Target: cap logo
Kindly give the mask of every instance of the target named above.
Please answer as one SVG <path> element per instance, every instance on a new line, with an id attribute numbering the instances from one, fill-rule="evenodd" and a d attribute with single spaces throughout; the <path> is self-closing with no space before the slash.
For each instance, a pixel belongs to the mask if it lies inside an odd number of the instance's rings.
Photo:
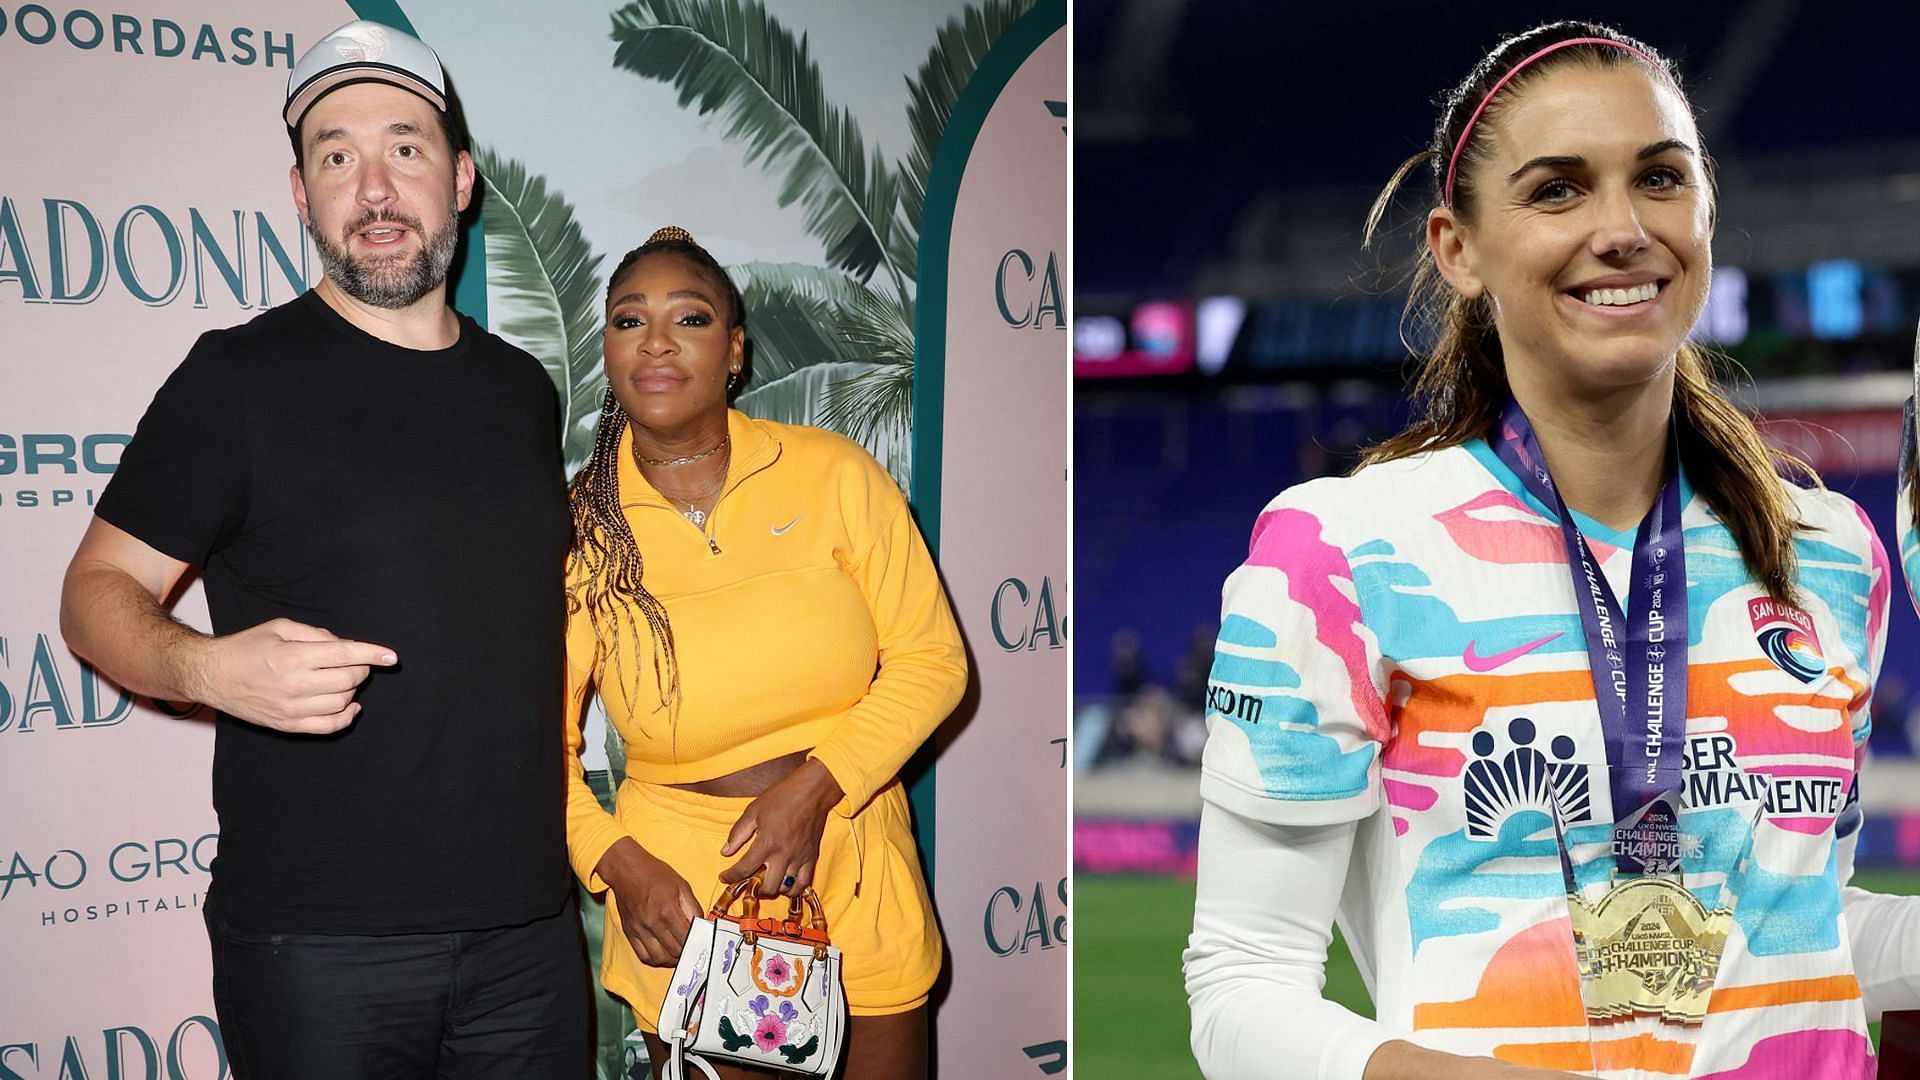
<path id="1" fill-rule="evenodd" d="M 336 32 L 336 50 L 342 61 L 357 62 L 379 62 L 388 52 L 387 36 L 377 28 L 369 26 L 348 26 Z"/>
<path id="2" fill-rule="evenodd" d="M 363 20 L 345 24 L 313 44 L 299 60 L 288 77 L 288 97 L 282 113 L 289 127 L 297 127 L 301 118 L 314 103 L 338 87 L 365 82 L 382 82 L 418 94 L 443 113 L 448 109 L 444 71 L 431 48 L 404 31 Z"/>

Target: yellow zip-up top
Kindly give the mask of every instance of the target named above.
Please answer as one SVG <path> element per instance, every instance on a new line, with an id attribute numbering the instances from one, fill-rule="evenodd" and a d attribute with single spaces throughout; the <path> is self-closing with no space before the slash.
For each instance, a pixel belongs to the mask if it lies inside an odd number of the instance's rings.
<path id="1" fill-rule="evenodd" d="M 935 568 L 897 484 L 863 447 L 829 430 L 757 420 L 729 410 L 732 463 L 703 531 L 647 482 L 632 459 L 630 431 L 621 438 L 618 467 L 622 506 L 643 559 L 643 583 L 668 612 L 681 677 L 677 721 L 657 700 L 653 641 L 643 617 L 620 629 L 619 666 L 598 658 L 594 631 L 585 610 L 570 615 L 567 642 L 568 844 L 575 872 L 596 892 L 606 886 L 592 872 L 611 845 L 627 833 L 617 816 L 606 813 L 583 778 L 581 720 L 589 684 L 596 684 L 625 747 L 627 780 L 666 784 L 706 780 L 808 748 L 845 791 L 837 813 L 852 817 L 886 784 L 959 701 L 966 681 L 965 649 Z"/>

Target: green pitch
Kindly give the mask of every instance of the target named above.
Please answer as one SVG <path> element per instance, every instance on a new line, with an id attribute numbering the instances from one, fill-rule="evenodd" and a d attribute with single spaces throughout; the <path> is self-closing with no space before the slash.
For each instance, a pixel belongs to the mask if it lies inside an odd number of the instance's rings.
<path id="1" fill-rule="evenodd" d="M 1130 1080 L 1199 1080 L 1200 1074 L 1188 1048 L 1189 1016 L 1179 960 L 1191 927 L 1193 882 L 1174 878 L 1077 876 L 1074 883 L 1074 1051 L 1076 1076 L 1126 1077 Z M 1371 1016 L 1371 1003 L 1343 943 L 1336 935 L 1327 973 L 1326 997 Z M 1856 873 L 1853 884 L 1875 891 L 1902 894 L 1920 893 L 1920 873 L 1900 870 Z"/>

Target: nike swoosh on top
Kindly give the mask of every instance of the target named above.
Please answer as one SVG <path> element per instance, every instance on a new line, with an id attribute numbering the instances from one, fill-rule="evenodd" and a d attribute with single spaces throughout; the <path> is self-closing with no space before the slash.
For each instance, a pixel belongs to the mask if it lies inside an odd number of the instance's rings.
<path id="1" fill-rule="evenodd" d="M 1564 632 L 1559 632 L 1543 638 L 1488 656 L 1482 656 L 1477 653 L 1476 642 L 1470 641 L 1463 654 L 1462 660 L 1471 671 L 1484 673 L 1496 669 L 1563 636 Z"/>
<path id="2" fill-rule="evenodd" d="M 771 527 L 771 531 L 772 535 L 777 537 L 783 535 L 795 525 L 804 516 L 803 512 L 783 526 L 775 526 Z"/>

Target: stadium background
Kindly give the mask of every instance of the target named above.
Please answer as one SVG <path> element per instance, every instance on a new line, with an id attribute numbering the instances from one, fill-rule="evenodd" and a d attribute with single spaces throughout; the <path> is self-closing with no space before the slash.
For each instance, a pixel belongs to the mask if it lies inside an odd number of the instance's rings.
<path id="1" fill-rule="evenodd" d="M 1075 5 L 1075 723 L 1075 1044 L 1085 1076 L 1194 1077 L 1178 956 L 1190 928 L 1201 710 L 1222 581 L 1242 557 L 1253 517 L 1283 487 L 1351 466 L 1354 448 L 1390 432 L 1405 415 L 1399 285 L 1418 200 L 1403 201 L 1390 242 L 1374 254 L 1360 251 L 1361 222 L 1388 175 L 1429 137 L 1434 99 L 1501 37 L 1549 18 L 1590 14 L 1506 1 L 1442 8 L 1405 2 L 1282 6 L 1223 0 L 1119 0 Z M 1681 62 L 1720 181 L 1715 288 L 1698 333 L 1745 368 L 1734 391 L 1871 516 L 1890 552 L 1900 426 L 1920 305 L 1920 121 L 1908 107 L 1920 11 L 1893 5 L 1752 0 L 1663 7 L 1613 21 Z M 1897 591 L 1862 796 L 1868 812 L 1857 883 L 1883 891 L 1920 892 L 1920 627 Z M 1327 994 L 1367 1012 L 1363 986 L 1336 942 Z"/>

